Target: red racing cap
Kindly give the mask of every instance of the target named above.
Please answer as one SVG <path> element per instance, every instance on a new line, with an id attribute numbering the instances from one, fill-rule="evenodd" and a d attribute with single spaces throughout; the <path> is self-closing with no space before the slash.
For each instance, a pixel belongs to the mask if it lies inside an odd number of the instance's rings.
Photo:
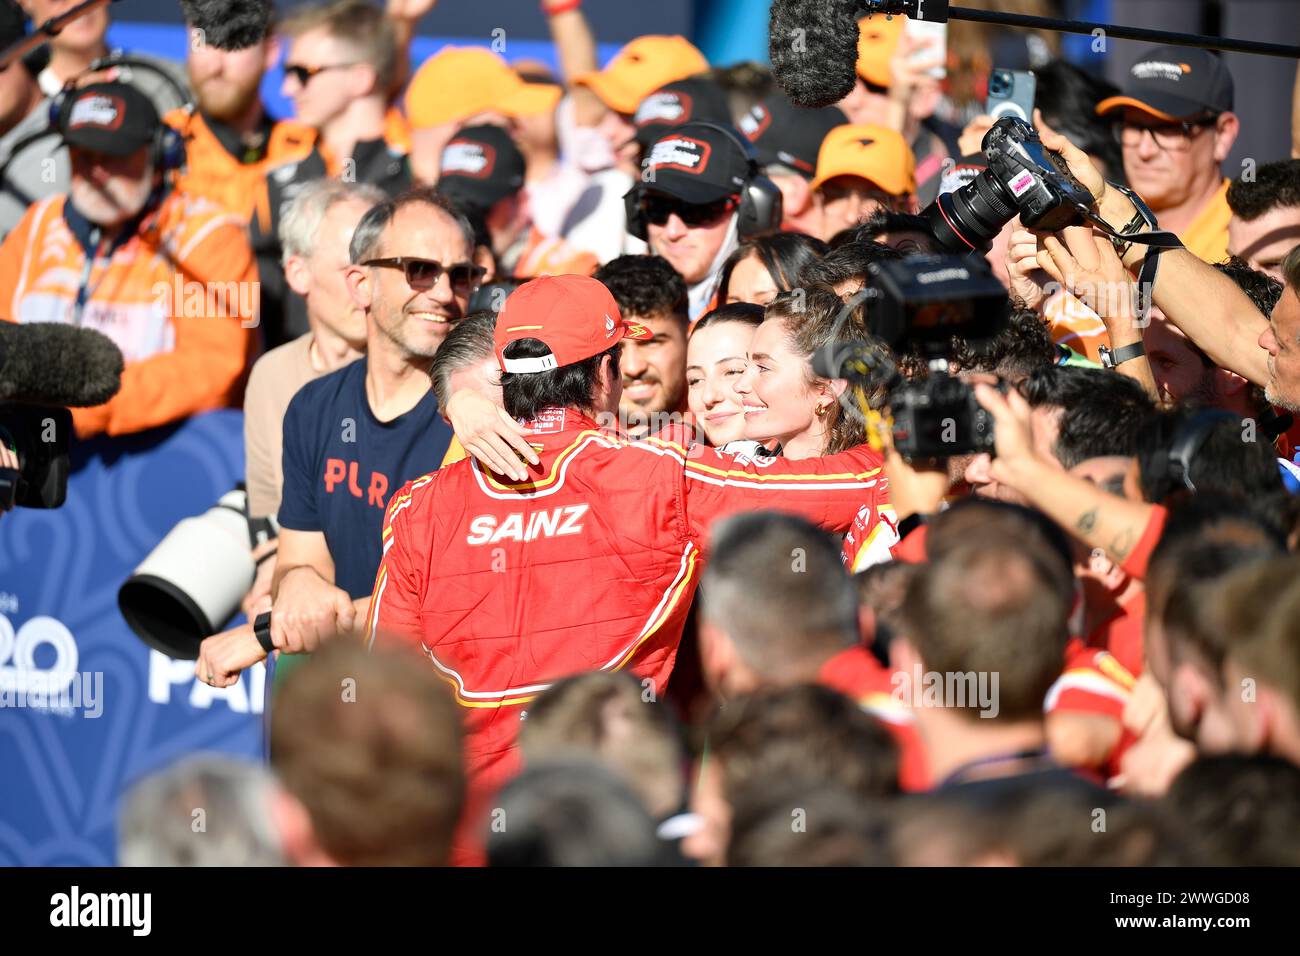
<path id="1" fill-rule="evenodd" d="M 623 339 L 648 340 L 654 335 L 646 326 L 624 321 L 614 298 L 604 284 L 594 278 L 573 274 L 540 277 L 525 283 L 508 296 L 497 319 L 494 336 L 495 351 L 503 372 L 515 374 L 533 374 L 577 363 L 602 353 Z M 508 359 L 504 354 L 507 344 L 523 339 L 537 339 L 549 348 L 548 354 L 535 357 Z"/>

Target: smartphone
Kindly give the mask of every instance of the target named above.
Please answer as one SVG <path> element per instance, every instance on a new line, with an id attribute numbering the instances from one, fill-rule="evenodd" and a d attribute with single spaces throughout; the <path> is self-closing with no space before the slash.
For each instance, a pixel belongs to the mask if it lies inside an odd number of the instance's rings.
<path id="1" fill-rule="evenodd" d="M 931 40 L 931 44 L 911 54 L 911 59 L 915 61 L 938 59 L 946 61 L 946 52 L 948 24 L 944 22 L 934 22 L 907 18 L 903 32 L 912 37 Z M 943 79 L 946 75 L 946 68 L 936 67 L 926 73 L 936 79 Z"/>
<path id="2" fill-rule="evenodd" d="M 1011 116 L 1019 118 L 1032 125 L 1036 86 L 1036 78 L 1032 72 L 995 69 L 990 74 L 988 95 L 984 112 L 995 120 L 1005 116 Z"/>

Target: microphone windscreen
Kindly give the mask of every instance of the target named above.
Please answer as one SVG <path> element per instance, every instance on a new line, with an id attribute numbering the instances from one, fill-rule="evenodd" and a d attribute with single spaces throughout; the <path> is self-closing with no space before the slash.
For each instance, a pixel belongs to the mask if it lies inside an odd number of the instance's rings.
<path id="1" fill-rule="evenodd" d="M 99 405 L 111 399 L 120 389 L 124 362 L 122 353 L 110 338 L 95 330 L 58 323 L 14 324 L 0 321 L 0 401 L 81 407 Z"/>
<path id="2" fill-rule="evenodd" d="M 856 5 L 849 0 L 774 0 L 771 7 L 769 25 L 769 53 L 776 82 L 797 107 L 819 108 L 836 104 L 851 92 L 856 81 L 859 31 Z"/>

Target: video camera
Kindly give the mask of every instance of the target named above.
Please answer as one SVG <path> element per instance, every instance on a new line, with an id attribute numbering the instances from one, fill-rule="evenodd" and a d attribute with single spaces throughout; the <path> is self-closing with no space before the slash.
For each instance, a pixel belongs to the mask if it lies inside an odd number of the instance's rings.
<path id="1" fill-rule="evenodd" d="M 65 501 L 70 468 L 69 437 L 73 431 L 71 414 L 66 408 L 50 406 L 0 403 L 0 441 L 14 451 L 19 461 L 19 468 L 0 467 L 0 511 L 7 511 L 17 506 L 46 509 L 60 507 Z"/>
<path id="2" fill-rule="evenodd" d="M 898 353 L 914 347 L 926 364 L 929 373 L 921 380 L 905 379 L 893 362 L 866 343 L 837 344 L 814 355 L 814 371 L 827 377 L 842 378 L 864 391 L 885 387 L 891 419 L 890 427 L 895 448 L 907 461 L 934 460 L 994 450 L 993 419 L 976 401 L 972 388 L 949 373 L 947 357 L 955 337 L 967 341 L 976 351 L 990 342 L 1006 325 L 1010 307 L 1006 290 L 981 258 L 938 255 L 872 263 L 870 287 L 861 294 L 868 301 L 867 322 L 870 333 Z"/>
<path id="3" fill-rule="evenodd" d="M 1084 214 L 1092 205 L 1093 195 L 1075 179 L 1060 156 L 1044 147 L 1034 127 L 1018 117 L 1002 116 L 987 133 L 981 146 L 988 166 L 969 183 L 940 197 L 921 212 L 941 246 L 954 253 L 987 252 L 1005 225 L 1018 215 L 1024 228 L 1049 232 L 1084 223 Z"/>

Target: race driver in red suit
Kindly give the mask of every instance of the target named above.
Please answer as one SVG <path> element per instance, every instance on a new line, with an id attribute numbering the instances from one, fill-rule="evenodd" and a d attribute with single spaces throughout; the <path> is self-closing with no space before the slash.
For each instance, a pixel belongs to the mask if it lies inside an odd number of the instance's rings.
<path id="1" fill-rule="evenodd" d="M 469 458 L 408 483 L 389 501 L 383 532 L 383 554 L 369 612 L 368 641 L 408 641 L 420 647 L 466 709 L 466 749 L 471 789 L 466 825 L 478 825 L 492 793 L 519 769 L 515 738 L 530 701 L 553 680 L 581 671 L 630 669 L 661 697 L 674 663 L 684 621 L 707 556 L 702 551 L 710 523 L 731 512 L 764 508 L 798 513 L 829 530 L 845 532 L 865 502 L 884 504 L 880 457 L 866 445 L 821 459 L 756 461 L 690 443 L 685 429 L 635 441 L 609 435 L 596 421 L 616 414 L 621 391 L 620 340 L 650 338 L 649 329 L 624 322 L 610 292 L 595 279 L 572 274 L 532 280 L 510 294 L 498 318 L 495 335 L 506 412 L 523 422 L 540 461 L 522 482 L 508 482 Z"/>

